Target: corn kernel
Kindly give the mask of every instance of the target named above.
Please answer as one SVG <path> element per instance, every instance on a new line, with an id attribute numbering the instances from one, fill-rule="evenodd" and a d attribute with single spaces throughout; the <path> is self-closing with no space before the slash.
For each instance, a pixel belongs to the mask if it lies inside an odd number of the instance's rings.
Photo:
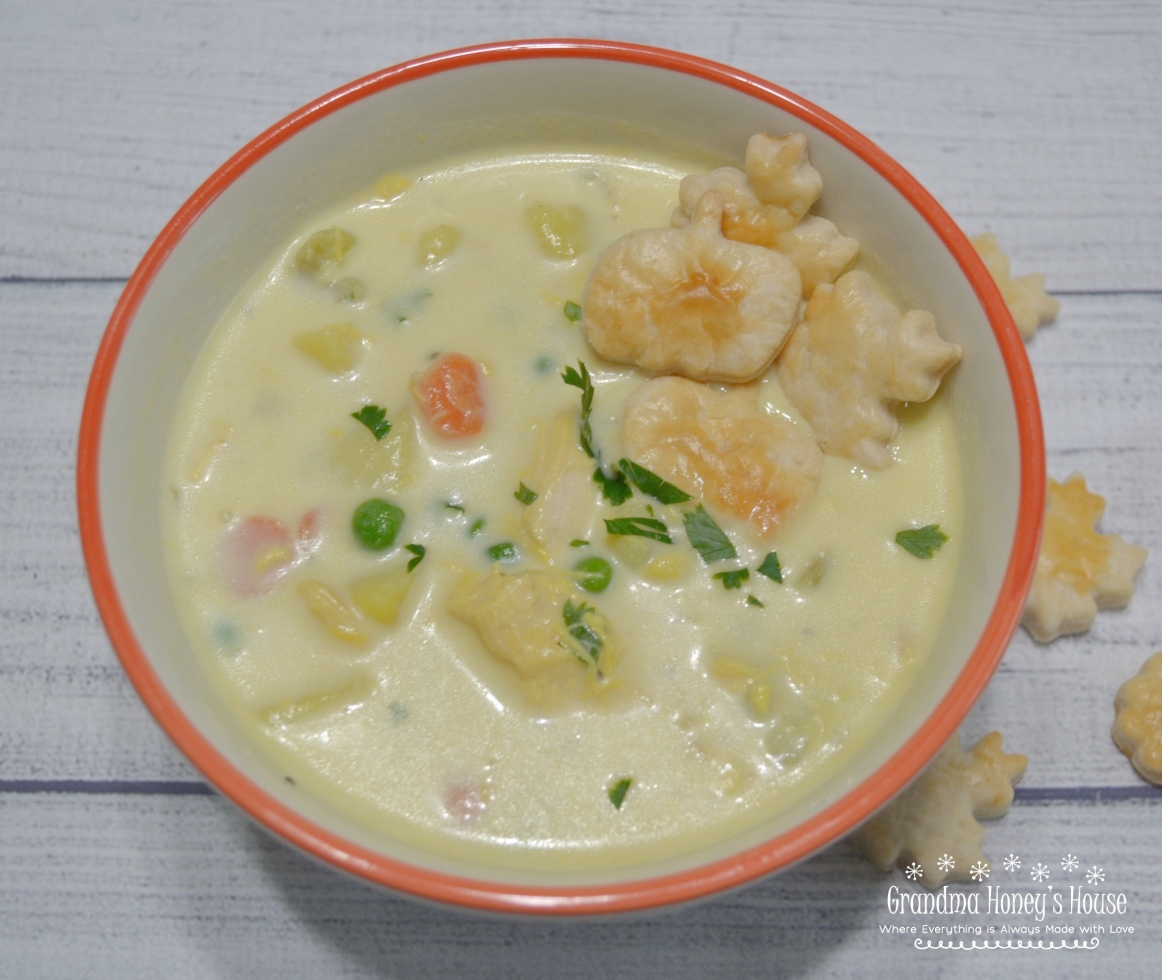
<path id="1" fill-rule="evenodd" d="M 676 552 L 672 552 L 654 557 L 647 562 L 642 571 L 643 577 L 657 582 L 672 582 L 684 576 L 690 564 L 686 555 Z"/>
<path id="2" fill-rule="evenodd" d="M 308 610 L 327 630 L 333 637 L 358 645 L 366 644 L 367 639 L 362 618 L 359 613 L 348 605 L 328 586 L 316 579 L 308 579 L 298 584 L 296 591 L 303 600 Z"/>
<path id="3" fill-rule="evenodd" d="M 388 174 L 379 180 L 374 187 L 374 196 L 383 201 L 390 201 L 401 195 L 411 186 L 411 182 L 404 176 L 397 174 Z"/>

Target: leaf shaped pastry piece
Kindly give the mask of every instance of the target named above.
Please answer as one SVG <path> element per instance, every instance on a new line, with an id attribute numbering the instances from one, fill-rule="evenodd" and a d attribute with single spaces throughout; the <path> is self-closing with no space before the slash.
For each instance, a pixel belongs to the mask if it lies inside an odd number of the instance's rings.
<path id="1" fill-rule="evenodd" d="M 609 361 L 634 365 L 655 374 L 680 374 L 700 381 L 746 382 L 765 371 L 792 328 L 800 300 L 800 277 L 792 261 L 779 253 L 725 239 L 721 231 L 724 200 L 713 190 L 701 196 L 692 223 L 685 229 L 644 229 L 620 238 L 599 256 L 589 276 L 583 301 L 582 329 L 595 351 Z"/>
<path id="2" fill-rule="evenodd" d="M 1134 591 L 1134 581 L 1147 556 L 1147 549 L 1126 543 L 1119 535 L 1100 534 L 1095 529 L 1104 511 L 1105 501 L 1101 496 L 1089 492 L 1081 473 L 1073 473 L 1063 484 L 1049 478 L 1047 486 L 1047 505 L 1040 553 L 1022 624 L 1036 640 L 1046 644 L 1062 635 L 1083 632 L 1091 627 L 1099 609 L 1124 607 L 1129 601 Z"/>
<path id="3" fill-rule="evenodd" d="M 860 251 L 858 242 L 839 233 L 832 221 L 806 212 L 822 192 L 822 180 L 807 160 L 805 136 L 794 133 L 779 139 L 760 133 L 748 141 L 746 174 L 734 168 L 721 168 L 706 175 L 689 175 L 681 181 L 679 192 L 680 205 L 671 218 L 674 227 L 687 227 L 700 197 L 710 189 L 722 194 L 724 201 L 722 232 L 728 239 L 771 248 L 790 257 L 800 272 L 803 296 L 808 299 L 819 282 L 833 283 Z"/>
<path id="4" fill-rule="evenodd" d="M 627 399 L 621 437 L 627 455 L 681 489 L 723 512 L 751 522 L 764 537 L 773 534 L 785 520 L 814 495 L 823 472 L 823 455 L 810 435 L 782 417 L 761 410 L 754 389 L 740 388 L 724 393 L 706 385 L 671 376 L 646 382 Z"/>
<path id="5" fill-rule="evenodd" d="M 881 871 L 916 861 L 924 870 L 920 882 L 932 890 L 947 881 L 968 879 L 973 863 L 988 864 L 981 851 L 985 831 L 977 819 L 994 819 L 1006 813 L 1013 799 L 1013 788 L 1025 771 L 1027 760 L 1023 755 L 1003 753 L 1001 733 L 993 732 L 983 737 L 969 752 L 963 752 L 958 733 L 944 747 L 925 772 L 900 795 L 852 836 L 852 840 Z"/>
<path id="6" fill-rule="evenodd" d="M 1112 730 L 1112 736 L 1119 749 L 1130 759 L 1135 769 L 1145 779 L 1157 785 L 1162 785 L 1162 653 L 1156 653 L 1147 660 L 1137 675 L 1127 681 L 1120 687 L 1115 700 L 1116 717 Z"/>
<path id="7" fill-rule="evenodd" d="M 819 285 L 777 362 L 778 380 L 787 397 L 812 425 L 822 448 L 827 454 L 849 457 L 867 467 L 884 468 L 892 462 L 888 444 L 899 428 L 893 409 L 896 402 L 925 402 L 934 395 L 944 374 L 961 359 L 961 348 L 939 337 L 932 314 L 914 309 L 902 315 L 879 291 L 870 276 L 858 270 L 843 275 L 834 285 Z"/>
<path id="8" fill-rule="evenodd" d="M 994 234 L 988 233 L 972 239 L 972 243 L 996 282 L 1024 340 L 1030 339 L 1038 327 L 1055 319 L 1060 307 L 1059 302 L 1044 292 L 1045 277 L 1037 273 L 1014 278 L 1010 275 L 1010 259 L 1000 248 Z"/>

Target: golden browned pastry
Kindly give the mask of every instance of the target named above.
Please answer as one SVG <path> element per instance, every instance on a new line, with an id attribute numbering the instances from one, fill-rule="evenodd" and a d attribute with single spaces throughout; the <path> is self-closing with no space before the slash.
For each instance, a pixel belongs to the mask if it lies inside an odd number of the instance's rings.
<path id="1" fill-rule="evenodd" d="M 1105 501 L 1101 496 L 1089 492 L 1081 473 L 1074 473 L 1063 484 L 1049 478 L 1047 488 L 1047 504 L 1040 554 L 1022 622 L 1030 634 L 1040 642 L 1047 643 L 1064 634 L 1083 632 L 1091 627 L 1099 609 L 1125 607 L 1133 593 L 1135 579 L 1147 556 L 1146 548 L 1129 544 L 1117 535 L 1100 534 L 1095 529 L 1104 511 Z"/>
<path id="2" fill-rule="evenodd" d="M 823 457 L 813 439 L 784 418 L 764 412 L 757 403 L 756 390 L 741 387 L 724 394 L 712 387 L 680 378 L 661 378 L 644 383 L 628 400 L 622 428 L 623 446 L 628 457 L 667 479 L 686 492 L 731 515 L 750 521 L 763 535 L 772 535 L 793 512 L 813 497 L 822 474 Z"/>

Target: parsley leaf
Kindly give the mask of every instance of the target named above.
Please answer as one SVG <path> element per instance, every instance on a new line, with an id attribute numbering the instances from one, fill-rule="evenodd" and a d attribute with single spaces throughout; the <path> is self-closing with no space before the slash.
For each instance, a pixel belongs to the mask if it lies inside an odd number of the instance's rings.
<path id="1" fill-rule="evenodd" d="M 594 608 L 583 601 L 579 607 L 574 606 L 571 600 L 567 600 L 563 608 L 563 616 L 569 635 L 578 641 L 592 660 L 596 662 L 599 658 L 603 643 L 601 636 L 584 620 L 585 614 L 595 612 Z"/>
<path id="2" fill-rule="evenodd" d="M 722 581 L 723 585 L 726 590 L 732 590 L 741 588 L 742 583 L 749 579 L 749 570 L 745 568 L 732 570 L 715 573 L 711 578 Z"/>
<path id="3" fill-rule="evenodd" d="M 369 404 L 364 406 L 357 412 L 351 413 L 351 417 L 365 425 L 372 433 L 378 441 L 388 434 L 393 424 L 386 420 L 386 410 L 375 405 Z"/>
<path id="4" fill-rule="evenodd" d="M 608 792 L 608 797 L 610 801 L 616 809 L 620 810 L 629 789 L 632 784 L 632 780 L 628 778 L 624 778 L 616 783 Z"/>
<path id="5" fill-rule="evenodd" d="M 609 500 L 613 506 L 619 506 L 633 495 L 632 488 L 627 484 L 625 474 L 617 469 L 613 469 L 614 477 L 606 476 L 602 468 L 598 466 L 593 475 L 593 481 L 601 485 L 604 499 Z"/>
<path id="6" fill-rule="evenodd" d="M 408 544 L 404 546 L 406 550 L 412 553 L 415 557 L 409 560 L 407 567 L 408 574 L 422 561 L 426 554 L 426 547 L 420 544 Z"/>
<path id="7" fill-rule="evenodd" d="M 661 520 L 645 517 L 627 517 L 629 518 L 606 519 L 605 523 L 608 534 L 613 535 L 641 536 L 667 544 L 673 543 L 666 526 Z"/>
<path id="8" fill-rule="evenodd" d="M 618 464 L 625 475 L 644 493 L 657 499 L 664 504 L 671 504 L 684 502 L 690 500 L 691 496 L 644 467 L 623 457 Z"/>
<path id="9" fill-rule="evenodd" d="M 450 502 L 445 502 L 444 507 L 449 510 L 458 512 L 463 513 L 465 509 L 463 506 Z"/>
<path id="10" fill-rule="evenodd" d="M 468 538 L 474 538 L 482 531 L 486 523 L 485 518 L 481 517 L 474 522 L 469 528 L 468 533 Z"/>
<path id="11" fill-rule="evenodd" d="M 502 542 L 488 548 L 487 553 L 491 561 L 496 562 L 507 562 L 516 559 L 518 555 L 515 545 L 511 542 Z"/>
<path id="12" fill-rule="evenodd" d="M 574 539 L 570 541 L 569 546 L 574 548 L 579 547 L 589 547 L 589 541 L 582 539 Z"/>
<path id="13" fill-rule="evenodd" d="M 781 567 L 778 558 L 777 553 L 772 551 L 768 553 L 756 571 L 778 583 L 782 583 L 783 579 Z"/>
<path id="14" fill-rule="evenodd" d="M 691 544 L 700 554 L 703 560 L 707 564 L 722 560 L 737 558 L 737 553 L 732 543 L 700 503 L 695 511 L 682 513 L 686 532 Z"/>
<path id="15" fill-rule="evenodd" d="M 582 312 L 582 307 L 574 301 L 570 300 L 564 304 L 564 315 L 572 322 L 577 322 L 581 318 Z"/>
<path id="16" fill-rule="evenodd" d="M 534 502 L 537 498 L 538 494 L 527 487 L 521 482 L 518 489 L 513 495 L 518 501 L 527 506 Z"/>
<path id="17" fill-rule="evenodd" d="M 597 458 L 592 446 L 592 434 L 589 418 L 591 412 L 594 390 L 588 370 L 584 362 L 579 360 L 579 372 L 571 366 L 567 366 L 561 376 L 566 384 L 578 388 L 582 391 L 581 408 L 581 419 L 579 437 L 580 446 L 590 458 Z"/>
<path id="18" fill-rule="evenodd" d="M 938 524 L 932 524 L 919 528 L 909 529 L 899 532 L 895 539 L 896 543 L 902 547 L 915 557 L 923 559 L 930 559 L 937 550 L 948 540 L 948 536 L 941 532 Z"/>
<path id="19" fill-rule="evenodd" d="M 765 604 L 760 600 L 752 594 L 748 594 L 747 599 L 747 603 L 750 605 L 756 606 L 760 608 L 765 608 Z"/>

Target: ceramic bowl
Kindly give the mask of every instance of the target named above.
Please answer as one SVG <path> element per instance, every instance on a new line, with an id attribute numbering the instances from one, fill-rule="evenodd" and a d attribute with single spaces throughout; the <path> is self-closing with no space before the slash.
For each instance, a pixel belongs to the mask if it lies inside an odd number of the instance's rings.
<path id="1" fill-rule="evenodd" d="M 831 115 L 781 88 L 733 69 L 677 53 L 606 41 L 528 41 L 489 45 L 427 57 L 360 79 L 295 112 L 248 144 L 199 188 L 159 235 L 128 284 L 107 329 L 91 376 L 80 436 L 78 487 L 82 542 L 95 597 L 114 646 L 140 695 L 167 733 L 213 786 L 270 830 L 311 855 L 362 878 L 429 900 L 486 910 L 547 914 L 611 913 L 647 909 L 698 899 L 787 867 L 852 831 L 905 786 L 952 735 L 991 677 L 1018 622 L 1037 556 L 1044 495 L 1044 454 L 1035 388 L 1021 339 L 989 275 L 960 230 L 921 185 L 873 143 Z M 315 213 L 382 175 L 452 154 L 541 138 L 554 131 L 650 147 L 694 147 L 737 160 L 752 133 L 806 132 L 812 161 L 825 180 L 825 213 L 891 269 L 908 303 L 932 311 L 945 337 L 964 347 L 964 358 L 947 390 L 957 422 L 965 481 L 965 529 L 953 600 L 934 647 L 898 708 L 833 777 L 758 827 L 690 854 L 610 872 L 537 875 L 468 865 L 386 838 L 327 803 L 288 787 L 273 761 L 247 738 L 201 670 L 168 593 L 159 510 L 162 458 L 177 395 L 211 328 L 258 267 Z"/>

